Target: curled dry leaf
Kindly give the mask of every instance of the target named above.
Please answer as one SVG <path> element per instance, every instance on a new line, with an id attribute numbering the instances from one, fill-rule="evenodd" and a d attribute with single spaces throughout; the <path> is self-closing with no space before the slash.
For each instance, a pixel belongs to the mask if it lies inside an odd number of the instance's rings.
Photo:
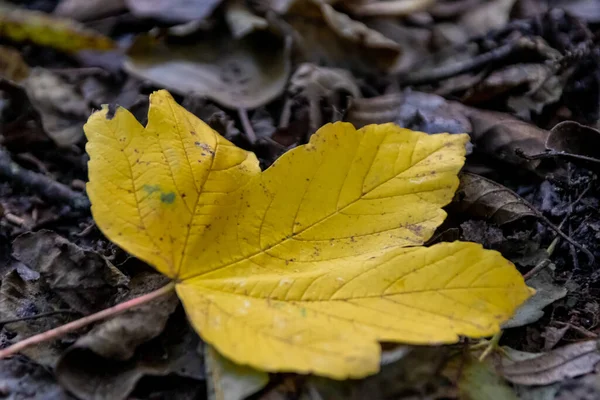
<path id="1" fill-rule="evenodd" d="M 317 0 L 296 0 L 283 12 L 285 21 L 295 30 L 300 40 L 296 43 L 302 50 L 305 60 L 334 67 L 341 67 L 369 72 L 389 71 L 395 66 L 403 51 L 397 43 L 378 32 L 369 28 L 361 22 L 352 19 L 347 15 L 336 10 L 330 5 Z"/>
<path id="2" fill-rule="evenodd" d="M 190 93 L 207 97 L 222 105 L 233 109 L 244 108 L 252 109 L 264 105 L 283 93 L 290 71 L 289 46 L 267 32 L 258 32 L 239 40 L 233 40 L 225 35 L 215 34 L 191 46 L 168 44 L 154 40 L 148 37 L 140 37 L 130 51 L 128 60 L 125 64 L 125 69 L 130 73 L 140 78 L 145 79 L 160 87 L 164 87 L 183 95 Z M 269 48 L 268 52 L 263 50 Z"/>
<path id="3" fill-rule="evenodd" d="M 426 93 L 411 91 L 406 91 L 400 93 L 380 96 L 372 98 L 353 100 L 347 115 L 347 121 L 359 127 L 371 124 L 378 124 L 392 122 L 404 127 L 428 133 L 470 133 L 472 129 L 471 123 L 462 110 L 454 107 L 454 103 L 446 101 L 443 97 Z"/>
<path id="4" fill-rule="evenodd" d="M 561 381 L 567 378 L 571 378 L 594 371 L 596 365 L 600 360 L 600 352 L 598 349 L 598 342 L 594 340 L 571 344 L 563 347 L 527 360 L 512 362 L 506 361 L 503 366 L 502 372 L 505 378 L 513 383 L 524 385 L 546 385 Z"/>
<path id="5" fill-rule="evenodd" d="M 262 174 L 255 156 L 235 147 L 179 106 L 165 90 L 151 95 L 148 126 L 144 128 L 125 109 L 119 108 L 112 119 L 107 119 L 107 108 L 92 115 L 85 127 L 90 157 L 88 190 L 95 220 L 102 231 L 116 243 L 176 281 L 176 289 L 191 322 L 203 339 L 232 361 L 268 371 L 310 372 L 338 379 L 371 375 L 379 370 L 380 341 L 432 344 L 457 342 L 460 335 L 479 337 L 491 335 L 531 293 L 516 269 L 497 252 L 486 250 L 474 243 L 457 242 L 421 247 L 447 215 L 440 207 L 449 203 L 458 184 L 457 172 L 463 166 L 467 135 L 429 135 L 404 129 L 391 124 L 375 125 L 358 130 L 348 123 L 327 124 L 311 137 L 310 143 L 287 152 Z"/>
<path id="6" fill-rule="evenodd" d="M 0 36 L 19 42 L 29 41 L 41 46 L 51 47 L 69 53 L 73 53 L 83 50 L 112 50 L 115 46 L 111 39 L 87 28 L 75 21 L 51 16 L 45 13 L 17 8 L 0 2 Z"/>
<path id="7" fill-rule="evenodd" d="M 291 115 L 291 100 L 297 103 L 305 102 L 308 106 L 309 124 L 311 129 L 311 133 L 324 123 L 322 106 L 324 100 L 330 108 L 333 115 L 334 111 L 344 109 L 344 105 L 348 103 L 347 97 L 356 98 L 361 97 L 361 92 L 352 75 L 349 71 L 343 69 L 323 67 L 308 63 L 304 63 L 299 66 L 291 77 L 289 86 L 287 91 L 290 99 L 286 104 L 286 108 L 281 119 L 281 125 L 287 126 L 288 120 Z M 332 114 L 330 121 L 335 118 Z"/>
<path id="8" fill-rule="evenodd" d="M 534 207 L 516 193 L 500 184 L 481 176 L 472 173 L 464 172 L 460 176 L 460 184 L 451 207 L 458 212 L 466 213 L 473 216 L 491 220 L 498 225 L 506 224 L 517 220 L 524 217 L 537 217 Z"/>
<path id="9" fill-rule="evenodd" d="M 550 132 L 546 141 L 546 148 L 552 151 L 562 153 L 568 155 L 574 155 L 587 157 L 600 161 L 600 131 L 591 127 L 580 124 L 574 121 L 565 121 L 554 126 Z"/>

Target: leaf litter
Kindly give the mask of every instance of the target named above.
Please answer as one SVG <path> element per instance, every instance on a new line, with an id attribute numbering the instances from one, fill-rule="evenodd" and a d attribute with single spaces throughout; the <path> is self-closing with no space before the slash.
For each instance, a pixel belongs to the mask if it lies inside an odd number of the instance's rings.
<path id="1" fill-rule="evenodd" d="M 462 337 L 459 346 L 428 347 L 432 356 L 404 355 L 369 378 L 343 382 L 291 374 L 271 374 L 265 387 L 264 373 L 250 369 L 247 374 L 263 376 L 241 392 L 245 378 L 223 372 L 224 397 L 253 392 L 253 398 L 359 398 L 367 396 L 406 398 L 421 396 L 452 398 L 468 396 L 458 382 L 472 382 L 473 393 L 490 396 L 497 384 L 526 400 L 537 393 L 551 400 L 595 393 L 595 350 L 569 359 L 560 350 L 596 337 L 599 308 L 597 298 L 600 277 L 589 258 L 600 256 L 596 140 L 600 111 L 597 15 L 591 1 L 555 2 L 555 10 L 538 0 L 382 1 L 365 2 L 260 0 L 256 1 L 166 2 L 85 2 L 66 0 L 54 2 L 22 2 L 3 11 L 0 19 L 3 61 L 0 70 L 0 242 L 4 241 L 0 281 L 0 343 L 2 347 L 151 290 L 139 282 L 160 279 L 144 262 L 107 240 L 92 219 L 84 184 L 89 178 L 82 125 L 93 110 L 108 102 L 126 107 L 145 125 L 149 92 L 167 87 L 177 96 L 176 100 L 237 146 L 254 153 L 263 171 L 287 151 L 310 141 L 313 133 L 328 122 L 348 121 L 359 127 L 390 122 L 426 133 L 467 133 L 471 137 L 462 177 L 474 174 L 485 187 L 463 180 L 446 218 L 430 241 L 463 239 L 478 242 L 511 260 L 537 291 L 505 326 L 500 344 L 535 354 L 547 354 L 530 373 L 517 370 L 523 379 L 538 379 L 535 387 L 514 382 L 488 363 L 496 357 L 495 347 L 477 372 L 449 379 L 439 373 L 452 351 L 480 348 L 486 343 Z M 14 398 L 37 396 L 92 398 L 95 384 L 106 398 L 136 397 L 205 398 L 206 384 L 196 334 L 187 324 L 181 308 L 140 308 L 116 318 L 112 329 L 109 320 L 25 350 L 27 357 L 6 358 L 7 390 Z M 145 194 L 162 205 L 176 192 L 150 184 Z M 414 379 L 402 371 L 407 363 L 423 372 Z M 123 341 L 119 340 L 119 324 L 131 326 Z M 566 361 L 558 366 L 549 355 L 556 350 Z M 89 275 L 78 264 L 97 267 Z M 144 320 L 155 321 L 155 326 L 141 327 Z M 382 358 L 388 351 L 388 343 L 382 343 Z M 459 199 L 466 187 L 471 195 Z M 94 359 L 99 369 L 87 368 Z M 228 258 L 235 249 L 224 247 Z M 182 346 L 170 344 L 183 338 Z M 216 378 L 210 369 L 206 378 Z"/>

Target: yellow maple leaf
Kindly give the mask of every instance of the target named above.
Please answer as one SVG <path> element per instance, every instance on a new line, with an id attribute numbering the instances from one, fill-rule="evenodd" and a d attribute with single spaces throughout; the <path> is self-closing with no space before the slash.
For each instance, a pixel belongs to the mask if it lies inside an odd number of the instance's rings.
<path id="1" fill-rule="evenodd" d="M 119 108 L 112 119 L 107 117 L 107 108 L 92 115 L 85 127 L 90 158 L 88 191 L 96 224 L 111 240 L 175 280 L 177 291 L 191 322 L 202 338 L 231 360 L 263 370 L 314 373 L 338 379 L 362 377 L 379 371 L 380 341 L 428 344 L 455 343 L 461 335 L 481 337 L 493 334 L 531 294 L 517 270 L 497 252 L 486 250 L 474 243 L 458 242 L 421 247 L 447 215 L 441 208 L 451 200 L 458 184 L 457 174 L 463 164 L 467 135 L 429 135 L 404 129 L 392 124 L 373 125 L 357 130 L 349 123 L 328 124 L 311 137 L 310 143 L 287 152 L 261 174 L 255 156 L 232 145 L 176 103 L 165 90 L 151 95 L 148 127 L 142 127 L 128 111 Z"/>

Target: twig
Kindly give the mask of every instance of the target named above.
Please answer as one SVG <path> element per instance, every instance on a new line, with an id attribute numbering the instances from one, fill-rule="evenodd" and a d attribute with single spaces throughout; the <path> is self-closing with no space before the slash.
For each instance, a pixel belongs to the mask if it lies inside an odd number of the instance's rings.
<path id="1" fill-rule="evenodd" d="M 255 144 L 257 140 L 257 137 L 249 119 L 246 108 L 238 108 L 238 115 L 242 124 L 243 129 L 247 139 L 251 144 Z"/>
<path id="2" fill-rule="evenodd" d="M 467 60 L 447 65 L 443 65 L 440 67 L 415 73 L 400 77 L 400 83 L 405 86 L 408 85 L 422 84 L 441 80 L 445 79 L 480 68 L 491 62 L 501 60 L 507 57 L 517 49 L 521 47 L 513 42 L 498 47 L 486 53 L 481 54 Z"/>
<path id="3" fill-rule="evenodd" d="M 77 330 L 90 324 L 119 314 L 133 308 L 147 303 L 155 299 L 172 292 L 175 287 L 174 281 L 156 290 L 146 294 L 118 304 L 109 308 L 47 331 L 33 336 L 16 343 L 0 351 L 0 359 L 8 357 L 36 344 L 57 339 L 70 332 Z"/>
<path id="4" fill-rule="evenodd" d="M 80 314 L 79 312 L 72 310 L 56 310 L 51 312 L 41 313 L 26 317 L 15 318 L 3 320 L 0 320 L 0 327 L 9 324 L 29 320 L 37 319 L 60 314 Z"/>
<path id="5" fill-rule="evenodd" d="M 537 265 L 525 274 L 523 276 L 524 280 L 526 281 L 532 277 L 536 275 L 548 265 L 550 264 L 550 260 L 546 258 L 538 263 Z M 554 239 L 557 240 L 558 238 Z"/>
<path id="6" fill-rule="evenodd" d="M 600 163 L 600 159 L 592 157 L 571 153 L 564 152 L 550 151 L 543 153 L 536 154 L 530 155 L 526 154 L 521 148 L 515 149 L 515 154 L 519 156 L 528 160 L 536 160 L 548 158 L 561 157 L 570 158 L 589 162 L 596 163 Z"/>
<path id="7" fill-rule="evenodd" d="M 13 161 L 6 149 L 0 148 L 0 179 L 5 179 L 15 185 L 19 185 L 34 192 L 49 201 L 56 203 L 66 203 L 74 209 L 80 211 L 87 211 L 90 207 L 90 203 L 88 199 L 85 195 L 74 191 L 64 184 L 55 181 L 43 175 L 23 168 Z"/>

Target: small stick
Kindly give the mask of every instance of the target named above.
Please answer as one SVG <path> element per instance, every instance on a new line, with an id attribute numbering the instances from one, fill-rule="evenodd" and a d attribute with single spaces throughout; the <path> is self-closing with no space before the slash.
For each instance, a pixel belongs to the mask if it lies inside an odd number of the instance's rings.
<path id="1" fill-rule="evenodd" d="M 69 205 L 74 209 L 80 211 L 87 211 L 90 207 L 90 203 L 87 197 L 83 194 L 74 191 L 67 186 L 51 179 L 42 174 L 31 171 L 23 168 L 13 161 L 7 151 L 0 147 L 0 179 L 5 179 L 13 184 L 22 186 L 38 194 L 42 197 L 55 203 L 65 203 Z"/>
<path id="2" fill-rule="evenodd" d="M 246 108 L 238 108 L 238 115 L 242 124 L 243 129 L 247 139 L 251 144 L 255 144 L 257 140 L 257 137 L 249 119 Z"/>
<path id="3" fill-rule="evenodd" d="M 33 336 L 18 342 L 0 351 L 0 359 L 13 355 L 33 345 L 48 341 L 57 339 L 73 331 L 77 330 L 90 324 L 119 314 L 133 308 L 147 303 L 155 299 L 172 292 L 175 287 L 175 283 L 171 282 L 166 285 L 156 290 L 116 305 L 107 309 L 98 312 L 79 319 L 69 323 Z"/>

